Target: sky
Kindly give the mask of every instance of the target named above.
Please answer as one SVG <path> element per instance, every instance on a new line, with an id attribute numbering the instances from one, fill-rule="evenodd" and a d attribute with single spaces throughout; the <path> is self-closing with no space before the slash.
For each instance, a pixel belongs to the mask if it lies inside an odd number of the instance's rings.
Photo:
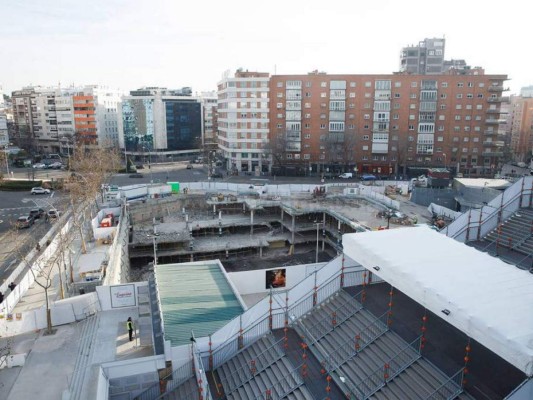
<path id="1" fill-rule="evenodd" d="M 0 84 L 6 94 L 29 84 L 41 86 L 99 84 L 127 91 L 144 86 L 159 86 L 171 88 L 190 86 L 194 92 L 214 90 L 226 69 L 234 72 L 237 68 L 281 74 L 304 74 L 316 69 L 330 73 L 391 73 L 398 70 L 400 49 L 430 37 L 446 37 L 445 59 L 465 59 L 470 66 L 483 66 L 487 74 L 507 74 L 511 79 L 508 83 L 512 93 L 518 93 L 521 87 L 533 84 L 530 19 L 533 4 L 527 1 L 453 0 L 442 2 L 427 0 L 382 0 L 378 1 L 344 0 L 283 0 L 256 1 L 250 0 L 126 0 L 0 0 Z"/>

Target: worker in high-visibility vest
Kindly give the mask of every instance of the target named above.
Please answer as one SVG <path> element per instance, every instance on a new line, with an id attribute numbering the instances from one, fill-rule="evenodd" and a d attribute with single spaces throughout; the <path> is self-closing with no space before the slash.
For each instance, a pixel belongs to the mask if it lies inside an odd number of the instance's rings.
<path id="1" fill-rule="evenodd" d="M 129 317 L 127 321 L 127 329 L 129 333 L 129 341 L 132 341 L 133 339 L 133 332 L 134 328 L 133 323 L 131 317 Z"/>

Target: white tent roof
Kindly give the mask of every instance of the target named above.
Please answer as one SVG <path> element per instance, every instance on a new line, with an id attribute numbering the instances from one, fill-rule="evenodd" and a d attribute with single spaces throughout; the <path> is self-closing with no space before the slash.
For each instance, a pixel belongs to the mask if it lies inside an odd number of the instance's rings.
<path id="1" fill-rule="evenodd" d="M 530 376 L 533 372 L 533 275 L 430 229 L 426 226 L 349 234 L 343 236 L 344 253 L 437 315 L 479 342 Z M 443 309 L 450 310 L 449 316 L 442 313 Z"/>

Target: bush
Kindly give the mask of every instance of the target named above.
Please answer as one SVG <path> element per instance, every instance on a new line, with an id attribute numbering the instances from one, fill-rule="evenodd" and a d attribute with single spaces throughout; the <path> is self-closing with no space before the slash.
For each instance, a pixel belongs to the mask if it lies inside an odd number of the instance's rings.
<path id="1" fill-rule="evenodd" d="M 37 181 L 15 180 L 11 180 L 7 181 L 0 181 L 0 190 L 5 191 L 23 191 L 30 190 L 34 187 L 42 186 L 43 181 L 39 180 Z"/>

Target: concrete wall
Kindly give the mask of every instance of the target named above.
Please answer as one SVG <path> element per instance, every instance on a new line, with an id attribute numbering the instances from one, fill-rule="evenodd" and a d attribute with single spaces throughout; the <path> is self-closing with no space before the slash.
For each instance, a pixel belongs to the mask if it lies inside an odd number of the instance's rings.
<path id="1" fill-rule="evenodd" d="M 97 296 L 102 310 L 110 310 L 120 308 L 134 307 L 138 306 L 137 301 L 137 287 L 143 286 L 147 286 L 148 282 L 134 282 L 132 283 L 127 283 L 119 285 L 103 286 L 98 286 L 96 289 Z M 112 296 L 121 296 L 122 299 L 130 299 L 132 303 L 129 304 L 121 305 L 115 301 L 112 301 Z"/>
<path id="2" fill-rule="evenodd" d="M 52 326 L 57 326 L 66 324 L 81 320 L 101 309 L 95 292 L 83 295 L 57 301 L 50 305 L 52 321 Z M 46 309 L 43 307 L 37 309 L 18 313 L 11 315 L 12 319 L 4 318 L 0 319 L 0 330 L 3 336 L 12 336 L 24 333 L 46 328 Z"/>
<path id="3" fill-rule="evenodd" d="M 270 290 L 266 288 L 266 271 L 273 269 L 261 269 L 259 270 L 236 272 L 228 273 L 229 278 L 233 283 L 238 292 L 242 295 L 261 293 L 269 293 Z M 306 277 L 309 266 L 321 266 L 325 263 L 317 263 L 319 264 L 303 265 L 299 265 L 281 268 L 286 268 L 286 287 L 282 289 L 290 289 Z"/>

